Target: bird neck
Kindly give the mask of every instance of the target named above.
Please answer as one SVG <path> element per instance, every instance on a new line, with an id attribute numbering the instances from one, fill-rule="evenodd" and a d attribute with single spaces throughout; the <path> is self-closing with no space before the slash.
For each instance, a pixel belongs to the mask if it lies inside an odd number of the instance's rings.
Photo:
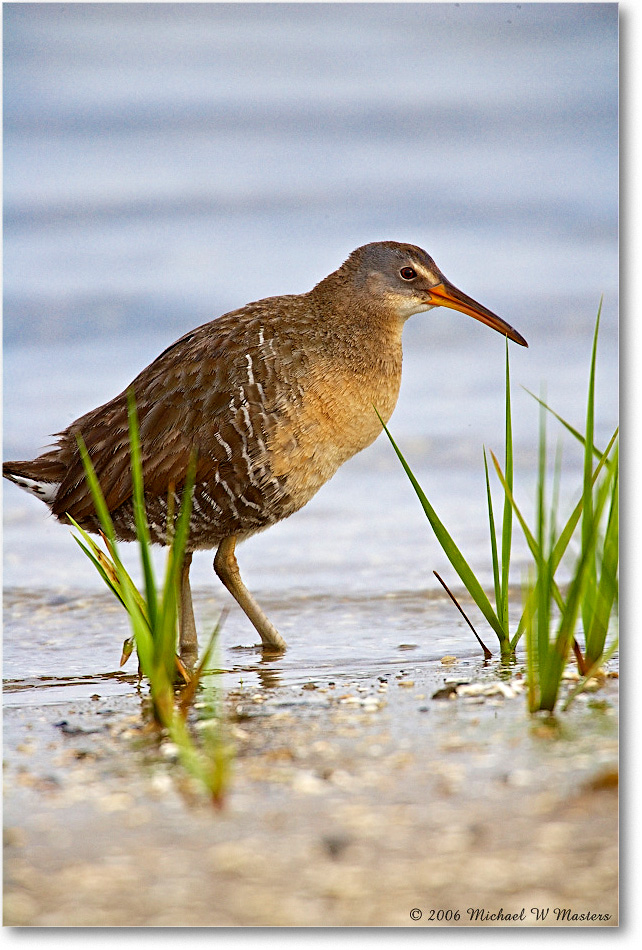
<path id="1" fill-rule="evenodd" d="M 372 301 L 366 295 L 360 296 L 344 287 L 340 275 L 334 274 L 319 283 L 308 295 L 310 304 L 316 315 L 316 327 L 322 336 L 327 355 L 346 360 L 364 369 L 390 363 L 396 364 L 401 362 L 401 340 L 404 321 L 400 319 L 392 307 L 388 308 L 381 300 Z"/>

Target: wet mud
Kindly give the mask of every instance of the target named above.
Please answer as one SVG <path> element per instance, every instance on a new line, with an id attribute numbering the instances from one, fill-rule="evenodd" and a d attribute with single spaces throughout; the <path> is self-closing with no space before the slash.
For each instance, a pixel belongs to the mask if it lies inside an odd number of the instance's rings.
<path id="1" fill-rule="evenodd" d="M 54 683 L 56 701 L 43 701 L 43 683 L 6 683 L 4 722 L 4 924 L 16 926 L 447 926 L 616 926 L 618 918 L 617 676 L 609 675 L 554 722 L 528 715 L 519 666 L 504 676 L 475 658 L 451 662 L 416 662 L 413 649 L 399 649 L 400 660 L 362 671 L 327 672 L 274 685 L 235 674 L 225 687 L 224 721 L 235 752 L 224 806 L 217 810 L 177 762 L 172 745 L 157 741 L 144 729 L 141 711 L 146 693 L 133 675 L 81 684 L 63 700 L 65 684 Z"/>

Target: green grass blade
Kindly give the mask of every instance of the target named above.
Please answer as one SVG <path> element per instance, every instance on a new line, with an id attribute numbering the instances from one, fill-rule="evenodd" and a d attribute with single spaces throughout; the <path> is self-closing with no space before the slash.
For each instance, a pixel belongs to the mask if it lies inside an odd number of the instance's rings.
<path id="1" fill-rule="evenodd" d="M 114 566 L 122 592 L 129 611 L 129 603 L 133 602 L 133 610 L 137 605 L 132 600 L 131 589 L 134 585 L 119 557 L 115 534 L 114 526 L 92 463 L 81 435 L 77 434 L 77 440 L 82 462 L 94 505 L 101 527 L 111 546 Z M 79 530 L 86 535 L 78 525 Z M 90 538 L 89 544 L 93 544 Z"/>
<path id="2" fill-rule="evenodd" d="M 540 560 L 543 556 L 539 541 L 535 538 L 509 488 L 496 456 L 491 450 L 491 455 L 497 475 L 508 498 L 512 506 L 530 550 L 536 564 L 539 564 Z M 560 606 L 562 602 L 561 594 L 556 584 L 553 584 L 553 595 Z M 521 635 L 523 631 L 523 625 L 521 620 L 517 632 Z"/>
<path id="3" fill-rule="evenodd" d="M 182 493 L 181 507 L 177 519 L 173 520 L 172 504 L 168 504 L 168 532 L 171 537 L 160 604 L 159 615 L 163 622 L 159 624 L 158 638 L 158 650 L 159 662 L 163 663 L 169 677 L 175 662 L 177 629 L 176 622 L 179 603 L 182 568 L 184 560 L 189 533 L 195 473 L 195 460 L 191 459 L 185 484 Z"/>
<path id="4" fill-rule="evenodd" d="M 502 526 L 502 561 L 501 598 L 497 605 L 500 620 L 507 636 L 509 632 L 509 614 L 508 607 L 509 573 L 512 538 L 513 509 L 508 497 L 505 493 Z M 513 491 L 513 450 L 511 404 L 509 359 L 508 338 L 506 338 L 505 405 L 505 470 L 506 482 L 512 494 Z"/>
<path id="5" fill-rule="evenodd" d="M 124 606 L 125 602 L 121 593 L 119 585 L 115 584 L 112 579 L 104 568 L 100 561 L 94 554 L 90 548 L 84 544 L 82 540 L 75 535 L 71 534 L 73 538 L 87 557 L 93 564 L 107 586 L 122 604 Z"/>
<path id="6" fill-rule="evenodd" d="M 501 618 L 500 609 L 502 594 L 495 524 L 490 485 L 486 451 L 484 447 L 483 453 L 489 522 L 489 528 L 495 596 L 495 600 L 498 617 Z"/>
<path id="7" fill-rule="evenodd" d="M 194 456 L 190 461 L 185 484 L 182 492 L 181 507 L 175 523 L 168 525 L 172 537 L 163 588 L 163 605 L 172 597 L 177 601 L 176 591 L 180 589 L 181 571 L 186 551 L 189 534 L 196 466 L 196 461 Z"/>
<path id="8" fill-rule="evenodd" d="M 221 615 L 212 632 L 206 647 L 202 654 L 201 658 L 189 684 L 184 687 L 181 698 L 181 709 L 184 715 L 188 707 L 190 706 L 207 669 L 215 648 L 217 644 L 220 631 L 227 616 L 228 610 L 226 609 Z"/>
<path id="9" fill-rule="evenodd" d="M 153 640 L 150 630 L 150 622 L 142 614 L 132 590 L 133 584 L 119 556 L 113 523 L 92 463 L 81 435 L 77 434 L 77 440 L 82 461 L 95 509 L 103 531 L 110 542 L 113 560 L 125 606 L 134 632 L 141 667 L 147 676 L 151 674 L 147 671 L 153 671 Z"/>
<path id="10" fill-rule="evenodd" d="M 584 497 L 583 494 L 561 532 L 558 538 L 553 551 L 553 560 L 555 571 L 559 564 L 575 531 L 577 525 L 582 514 Z M 594 486 L 603 467 L 608 464 L 608 458 L 617 437 L 619 429 L 616 429 L 608 444 L 606 449 L 602 454 L 592 476 L 592 487 Z"/>
<path id="11" fill-rule="evenodd" d="M 534 613 L 536 598 L 534 575 L 533 569 L 529 568 L 528 574 L 522 584 L 522 598 L 525 605 L 520 623 L 525 634 L 526 644 L 527 670 L 527 700 L 529 711 L 534 712 L 538 707 L 538 671 L 536 660 Z"/>
<path id="12" fill-rule="evenodd" d="M 550 557 L 550 568 L 554 576 L 577 526 L 582 512 L 583 499 L 581 497 L 557 539 Z M 538 564 L 539 552 L 539 545 L 524 518 L 521 511 L 508 487 L 507 483 L 496 456 L 491 450 L 491 455 L 496 472 L 504 490 L 510 500 L 534 560 Z M 593 484 L 595 484 L 600 472 L 607 462 L 610 453 L 618 434 L 618 429 L 616 429 L 606 449 L 602 454 L 593 474 Z M 523 610 L 515 635 L 511 642 L 513 651 L 524 632 L 526 616 Z M 559 608 L 563 610 L 563 599 L 557 585 L 554 581 L 552 587 L 553 596 Z M 536 589 L 534 585 L 531 590 L 530 597 L 535 596 Z"/>
<path id="13" fill-rule="evenodd" d="M 592 568 L 594 567 L 599 525 L 608 496 L 608 480 L 600 489 L 592 513 L 587 534 L 569 586 L 557 633 L 553 643 L 550 647 L 546 680 L 542 689 L 541 708 L 552 710 L 556 704 L 561 676 L 574 636 L 574 632 L 581 609 L 587 584 L 592 583 Z"/>
<path id="14" fill-rule="evenodd" d="M 553 553 L 557 540 L 557 523 L 561 482 L 562 456 L 562 445 L 561 440 L 558 440 L 555 457 L 553 473 L 553 484 L 551 502 L 549 514 L 548 550 Z"/>
<path id="15" fill-rule="evenodd" d="M 544 535 L 545 511 L 546 474 L 546 418 L 544 412 L 540 409 L 540 423 L 536 517 L 536 535 L 538 555 L 538 593 L 537 616 L 538 627 L 537 640 L 537 648 L 540 659 L 540 680 L 546 669 L 546 664 L 542 662 L 542 657 L 547 657 L 550 610 L 549 592 L 550 588 L 550 576 L 548 563 L 544 555 L 545 533 Z"/>
<path id="16" fill-rule="evenodd" d="M 507 645 L 506 634 L 486 595 L 473 572 L 454 541 L 441 521 L 420 486 L 382 418 L 377 412 L 382 425 L 417 495 L 434 532 L 441 546 L 471 597 L 499 638 L 501 645 Z"/>
<path id="17" fill-rule="evenodd" d="M 566 551 L 577 526 L 582 512 L 583 498 L 580 499 L 557 539 L 550 557 L 550 569 L 554 575 Z M 512 498 L 514 510 L 534 558 L 537 564 L 539 555 L 537 542 L 525 521 L 517 504 Z M 618 433 L 616 429 L 593 474 L 594 485 L 603 466 L 607 464 L 607 460 Z M 516 632 L 510 644 L 514 650 L 525 629 L 526 612 L 525 607 Z M 563 611 L 563 598 L 556 583 L 552 584 L 552 592 L 558 608 Z M 496 457 L 491 453 L 496 471 L 506 492 L 507 486 Z M 533 586 L 529 595 L 532 599 L 537 593 L 537 588 Z M 533 613 L 535 607 L 531 605 Z"/>
<path id="18" fill-rule="evenodd" d="M 595 397 L 595 377 L 598 337 L 602 304 L 600 300 L 595 327 L 591 359 L 587 403 L 585 431 L 583 482 L 583 502 L 581 536 L 583 548 L 588 548 L 593 524 L 593 482 L 592 478 L 593 472 L 592 464 L 594 435 Z M 595 611 L 596 579 L 596 568 L 594 552 L 593 556 L 587 554 L 588 561 L 587 568 L 588 573 L 585 594 L 582 605 L 582 621 L 585 633 L 589 630 L 592 617 Z"/>
<path id="19" fill-rule="evenodd" d="M 586 441 L 584 436 L 561 416 L 556 412 L 545 402 L 525 387 L 522 387 L 525 391 L 559 421 L 576 440 L 585 447 Z M 593 444 L 592 450 L 594 455 L 599 458 L 603 455 L 603 451 Z"/>
<path id="20" fill-rule="evenodd" d="M 585 652 L 587 661 L 593 664 L 598 662 L 603 653 L 611 615 L 617 595 L 618 580 L 617 578 L 619 557 L 618 546 L 619 484 L 616 454 L 615 464 L 610 487 L 611 502 L 602 550 L 601 566 L 594 611 L 589 627 L 585 632 Z"/>
<path id="21" fill-rule="evenodd" d="M 556 703 L 561 677 L 573 639 L 575 629 L 579 615 L 583 593 L 588 578 L 590 562 L 591 548 L 589 547 L 582 552 L 569 587 L 557 633 L 552 643 L 548 645 L 548 665 L 541 693 L 541 708 L 552 711 Z"/>
<path id="22" fill-rule="evenodd" d="M 186 483 L 183 487 L 181 509 L 175 523 L 172 510 L 173 490 L 168 503 L 168 553 L 165 583 L 160 602 L 155 586 L 145 505 L 139 434 L 133 395 L 130 391 L 128 398 L 132 484 L 136 529 L 145 580 L 146 598 L 136 588 L 124 567 L 118 553 L 114 527 L 97 478 L 86 449 L 79 436 L 78 443 L 94 505 L 105 536 L 111 560 L 73 519 L 69 519 L 81 536 L 74 539 L 127 610 L 139 659 L 139 666 L 149 682 L 154 721 L 165 728 L 177 745 L 181 762 L 206 786 L 214 803 L 220 806 L 228 780 L 231 752 L 229 746 L 223 743 L 214 724 L 203 737 L 203 747 L 199 748 L 194 744 L 185 721 L 188 706 L 193 699 L 205 665 L 209 661 L 220 624 L 216 628 L 193 678 L 185 692 L 180 710 L 176 707 L 173 683 L 177 664 L 176 651 L 177 607 L 182 567 L 188 542 L 196 462 L 191 460 Z M 124 645 L 121 665 L 131 651 L 131 637 Z"/>
<path id="23" fill-rule="evenodd" d="M 121 603 L 125 607 L 125 599 L 122 592 L 122 579 L 126 582 L 132 596 L 136 602 L 138 607 L 146 618 L 148 623 L 146 604 L 128 573 L 122 564 L 119 571 L 115 562 L 108 557 L 91 537 L 75 520 L 72 516 L 66 512 L 66 516 L 72 525 L 81 535 L 84 540 L 85 544 L 79 538 L 72 534 L 72 536 L 87 556 L 93 563 L 108 587 Z"/>
<path id="24" fill-rule="evenodd" d="M 586 673 L 571 691 L 566 700 L 562 708 L 565 712 L 577 695 L 585 689 L 588 682 L 602 665 L 607 663 L 617 651 L 619 646 L 617 638 L 615 640 L 596 662 L 592 664 Z"/>
<path id="25" fill-rule="evenodd" d="M 116 541 L 114 526 L 108 509 L 97 477 L 87 449 L 81 434 L 77 433 L 76 438 L 85 474 L 99 521 L 105 534 L 115 546 Z"/>
<path id="26" fill-rule="evenodd" d="M 132 481 L 134 516 L 139 547 L 151 630 L 155 629 L 158 607 L 156 584 L 151 554 L 151 544 L 146 514 L 139 431 L 134 392 L 130 387 L 127 394 L 130 447 L 130 462 Z"/>

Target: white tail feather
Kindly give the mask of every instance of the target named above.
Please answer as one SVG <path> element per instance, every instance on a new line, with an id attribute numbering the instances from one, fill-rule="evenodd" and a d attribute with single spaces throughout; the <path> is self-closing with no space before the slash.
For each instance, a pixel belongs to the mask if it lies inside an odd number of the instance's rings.
<path id="1" fill-rule="evenodd" d="M 59 488 L 59 483 L 53 482 L 47 482 L 35 480 L 22 475 L 12 474 L 6 476 L 19 487 L 40 499 L 48 505 L 51 505 L 54 501 Z"/>

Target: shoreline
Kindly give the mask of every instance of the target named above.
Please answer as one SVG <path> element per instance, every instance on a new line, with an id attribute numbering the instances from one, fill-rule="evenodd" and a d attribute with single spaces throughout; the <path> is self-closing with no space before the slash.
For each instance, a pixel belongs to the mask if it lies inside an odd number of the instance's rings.
<path id="1" fill-rule="evenodd" d="M 141 689 L 50 704 L 6 706 L 4 714 L 5 814 L 5 926 L 284 926 L 341 927 L 618 926 L 618 679 L 612 676 L 558 717 L 556 729 L 543 717 L 529 717 L 516 674 L 506 681 L 477 663 L 417 663 L 410 660 L 394 670 L 352 677 L 323 674 L 302 684 L 226 689 L 225 718 L 235 750 L 230 784 L 222 810 L 216 810 L 178 765 L 168 742 L 155 751 L 141 726 Z M 468 688 L 455 695 L 447 681 L 468 680 Z M 439 690 L 453 698 L 434 699 Z"/>

